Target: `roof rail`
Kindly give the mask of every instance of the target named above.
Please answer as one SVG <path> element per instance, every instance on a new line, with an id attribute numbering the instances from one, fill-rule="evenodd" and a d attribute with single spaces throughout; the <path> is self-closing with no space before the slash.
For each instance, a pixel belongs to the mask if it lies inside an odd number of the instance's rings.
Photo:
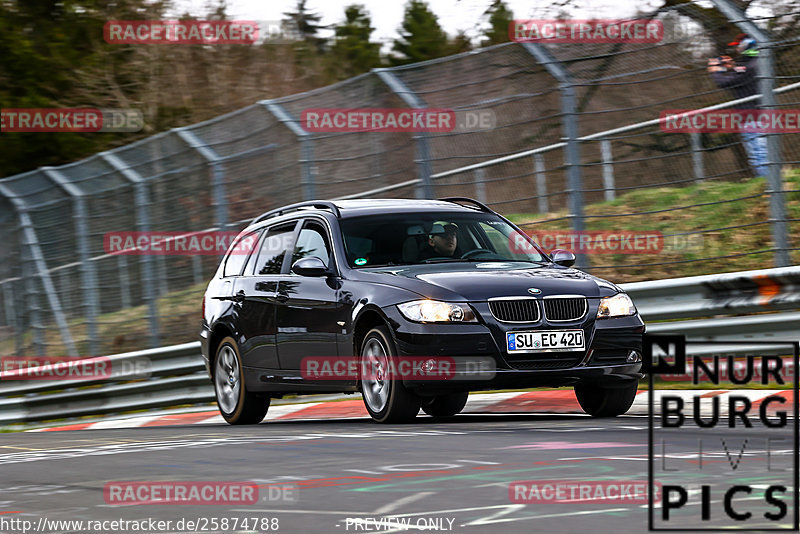
<path id="1" fill-rule="evenodd" d="M 292 211 L 296 211 L 306 207 L 311 207 L 319 209 L 328 209 L 338 218 L 341 216 L 339 208 L 332 202 L 328 201 L 304 201 L 279 208 L 265 213 L 255 218 L 250 224 L 252 225 L 270 218 L 279 216 Z"/>
<path id="2" fill-rule="evenodd" d="M 455 203 L 464 202 L 473 204 L 476 207 L 485 212 L 494 213 L 494 211 L 484 204 L 478 201 L 468 197 L 444 197 L 436 200 L 452 202 Z"/>

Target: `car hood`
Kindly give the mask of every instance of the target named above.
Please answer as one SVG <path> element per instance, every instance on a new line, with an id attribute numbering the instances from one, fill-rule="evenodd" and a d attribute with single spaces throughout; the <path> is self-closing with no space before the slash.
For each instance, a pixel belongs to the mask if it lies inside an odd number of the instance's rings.
<path id="1" fill-rule="evenodd" d="M 538 266 L 516 262 L 500 263 L 489 262 L 485 263 L 471 263 L 420 265 L 375 269 L 371 272 L 379 277 L 382 283 L 401 286 L 427 297 L 437 299 L 484 301 L 492 297 L 572 295 L 583 295 L 589 297 L 609 296 L 618 292 L 619 288 L 611 283 L 578 270 L 554 265 Z"/>

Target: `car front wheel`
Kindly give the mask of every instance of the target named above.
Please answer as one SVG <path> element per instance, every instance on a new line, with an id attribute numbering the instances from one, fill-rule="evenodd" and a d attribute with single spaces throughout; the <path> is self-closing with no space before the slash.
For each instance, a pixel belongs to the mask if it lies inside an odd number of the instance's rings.
<path id="1" fill-rule="evenodd" d="M 361 368 L 370 370 L 367 376 L 361 377 L 361 390 L 366 408 L 371 417 L 378 423 L 399 423 L 412 421 L 418 413 L 420 408 L 420 399 L 414 394 L 405 388 L 401 380 L 393 370 L 397 362 L 396 357 L 396 351 L 389 330 L 384 326 L 378 326 L 368 332 L 361 345 L 360 356 L 362 364 Z"/>
<path id="2" fill-rule="evenodd" d="M 586 413 L 595 417 L 614 417 L 626 413 L 633 403 L 637 393 L 638 383 L 633 381 L 632 384 L 619 388 L 615 388 L 603 387 L 595 385 L 576 385 L 574 388 L 577 399 L 581 407 Z"/>
<path id="3" fill-rule="evenodd" d="M 221 342 L 216 353 L 214 372 L 214 384 L 216 399 L 222 416 L 231 425 L 257 424 L 263 420 L 268 410 L 271 399 L 246 391 L 241 360 L 236 342 L 232 337 L 226 337 Z"/>

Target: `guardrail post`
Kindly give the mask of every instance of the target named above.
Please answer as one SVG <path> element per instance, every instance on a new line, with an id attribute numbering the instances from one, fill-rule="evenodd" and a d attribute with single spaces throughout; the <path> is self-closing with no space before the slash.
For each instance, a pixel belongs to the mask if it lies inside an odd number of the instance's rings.
<path id="1" fill-rule="evenodd" d="M 774 262 L 777 268 L 791 265 L 784 195 L 781 174 L 782 159 L 780 134 L 766 134 L 768 159 L 767 163 L 768 171 L 766 193 L 770 200 L 770 216 L 775 253 Z M 775 97 L 774 84 L 775 80 L 773 46 L 771 35 L 748 18 L 742 10 L 728 0 L 712 0 L 716 8 L 742 31 L 746 33 L 756 40 L 759 52 L 758 65 L 758 74 L 762 108 L 769 110 L 779 110 Z"/>
<path id="2" fill-rule="evenodd" d="M 613 201 L 615 198 L 615 183 L 613 165 L 613 160 L 610 140 L 604 139 L 600 142 L 603 165 L 602 164 L 603 172 L 604 196 L 605 201 Z"/>
<path id="3" fill-rule="evenodd" d="M 89 230 L 87 220 L 87 213 L 84 192 L 54 168 L 42 167 L 42 172 L 54 183 L 71 197 L 73 205 L 73 216 L 75 223 L 75 230 L 77 238 L 78 254 L 81 265 L 81 283 L 80 288 L 86 315 L 87 325 L 88 349 L 90 355 L 98 355 L 99 351 L 97 327 L 97 318 L 99 306 L 99 290 L 95 267 L 91 257 L 89 242 Z"/>
<path id="4" fill-rule="evenodd" d="M 538 153 L 533 155 L 534 163 L 534 170 L 536 179 L 537 191 L 537 206 L 540 214 L 547 213 L 549 209 L 548 205 L 547 186 L 544 157 Z"/>
<path id="5" fill-rule="evenodd" d="M 316 193 L 315 189 L 316 183 L 316 177 L 318 170 L 314 164 L 315 160 L 313 146 L 312 137 L 286 109 L 276 101 L 272 100 L 266 100 L 258 102 L 280 122 L 286 126 L 299 140 L 300 144 L 300 149 L 301 181 L 303 185 L 303 200 L 311 200 L 315 199 Z"/>
<path id="6" fill-rule="evenodd" d="M 693 172 L 696 181 L 700 182 L 705 179 L 702 142 L 701 134 L 697 132 L 692 132 L 690 135 L 690 141 L 692 154 Z"/>
<path id="7" fill-rule="evenodd" d="M 417 190 L 417 198 L 425 198 L 430 199 L 435 198 L 434 186 L 432 179 L 430 147 L 428 132 L 417 132 L 414 136 L 417 146 L 417 162 L 418 176 L 421 181 Z M 424 101 L 394 74 L 391 69 L 378 68 L 372 70 L 390 89 L 410 107 L 416 109 L 425 109 L 427 106 Z"/>
<path id="8" fill-rule="evenodd" d="M 121 159 L 111 152 L 104 152 L 99 155 L 133 185 L 134 191 L 134 201 L 136 212 L 136 221 L 138 232 L 149 232 L 150 228 L 149 213 L 149 198 L 146 180 L 132 169 L 127 166 Z M 159 322 L 152 258 L 149 253 L 141 254 L 141 279 L 144 298 L 148 306 L 148 318 L 150 327 L 149 338 L 150 346 L 156 348 L 159 344 Z"/>
<path id="9" fill-rule="evenodd" d="M 487 203 L 486 197 L 485 182 L 484 184 L 485 176 L 485 171 L 483 168 L 475 169 L 474 175 L 475 185 L 475 192 L 477 200 L 483 203 Z"/>
<path id="10" fill-rule="evenodd" d="M 541 43 L 527 42 L 522 45 L 559 83 L 559 89 L 561 93 L 563 140 L 566 144 L 564 161 L 567 171 L 567 190 L 569 197 L 568 205 L 573 229 L 576 233 L 582 233 L 584 229 L 583 202 L 583 187 L 582 183 L 578 121 L 578 113 L 573 80 L 571 74 Z M 584 269 L 588 267 L 588 259 L 585 254 L 576 254 L 576 267 Z"/>

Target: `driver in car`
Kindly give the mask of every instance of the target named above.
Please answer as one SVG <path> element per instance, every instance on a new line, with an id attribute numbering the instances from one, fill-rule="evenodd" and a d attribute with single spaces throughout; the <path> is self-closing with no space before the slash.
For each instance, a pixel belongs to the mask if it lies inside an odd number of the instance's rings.
<path id="1" fill-rule="evenodd" d="M 429 233 L 428 246 L 421 252 L 420 257 L 422 260 L 439 257 L 443 258 L 458 257 L 456 253 L 457 247 L 457 238 L 456 233 L 458 229 L 457 225 L 453 223 L 438 222 L 433 224 Z"/>

